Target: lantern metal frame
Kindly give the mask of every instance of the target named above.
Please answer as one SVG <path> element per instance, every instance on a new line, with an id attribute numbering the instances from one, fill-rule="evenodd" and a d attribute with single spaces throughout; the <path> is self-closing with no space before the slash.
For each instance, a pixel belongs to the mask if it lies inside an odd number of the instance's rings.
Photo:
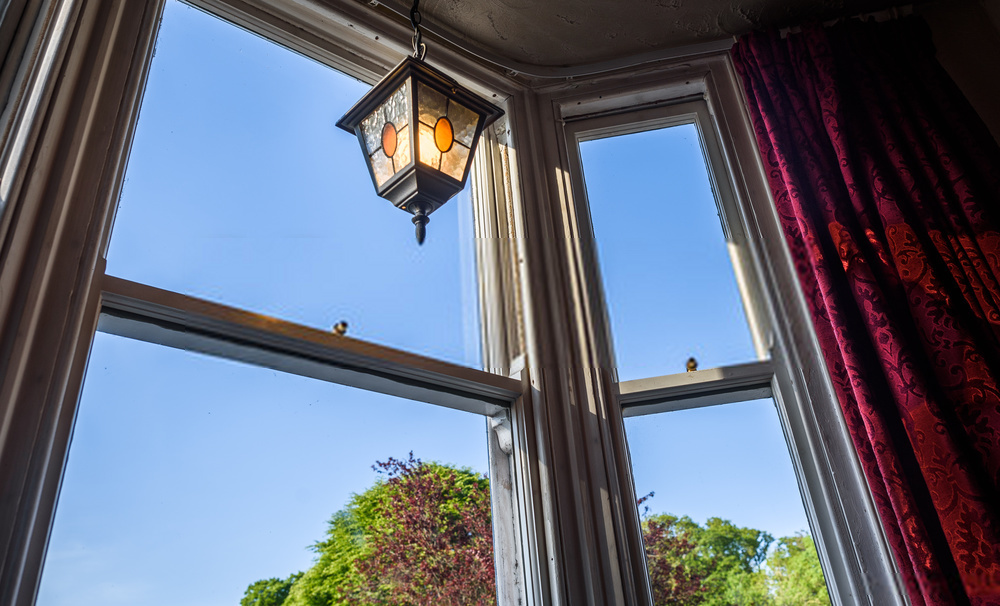
<path id="1" fill-rule="evenodd" d="M 413 214 L 413 221 L 417 227 L 417 240 L 422 243 L 427 217 L 464 188 L 482 131 L 505 113 L 501 109 L 462 86 L 456 81 L 417 58 L 408 56 L 381 80 L 336 123 L 339 128 L 355 134 L 365 154 L 367 168 L 378 195 L 390 201 L 396 206 Z M 419 159 L 419 82 L 467 108 L 479 116 L 461 180 L 457 180 L 442 171 L 421 163 Z M 405 83 L 409 83 L 407 91 L 410 129 L 407 135 L 412 143 L 410 162 L 379 185 L 361 126 L 362 122 L 384 103 Z"/>

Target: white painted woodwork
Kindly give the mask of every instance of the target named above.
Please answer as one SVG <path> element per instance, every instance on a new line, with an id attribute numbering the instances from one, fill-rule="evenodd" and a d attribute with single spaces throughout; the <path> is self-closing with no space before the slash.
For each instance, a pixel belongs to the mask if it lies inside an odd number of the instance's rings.
<path id="1" fill-rule="evenodd" d="M 160 3 L 129 0 L 63 0 L 44 4 L 35 23 L 21 24 L 44 32 L 25 58 L 38 80 L 29 79 L 28 92 L 16 108 L 15 143 L 0 167 L 7 225 L 0 251 L 0 527 L 0 605 L 28 606 L 33 602 L 98 309 L 99 245 L 110 224 L 111 210 L 133 122 L 127 118 L 136 112 L 159 17 Z"/>
<path id="2" fill-rule="evenodd" d="M 536 523 L 531 549 L 548 574 L 539 577 L 539 604 L 651 604 L 636 503 L 625 441 L 623 420 L 614 393 L 615 388 L 609 353 L 597 336 L 602 326 L 593 313 L 594 281 L 584 260 L 586 254 L 561 176 L 563 169 L 558 122 L 551 103 L 531 91 L 515 95 L 509 113 L 515 187 L 509 207 L 515 226 L 525 340 L 525 372 L 532 388 L 510 411 L 516 438 L 515 464 L 527 495 L 534 492 L 538 501 L 533 519 Z"/>
<path id="3" fill-rule="evenodd" d="M 506 115 L 485 132 L 473 162 L 472 200 L 474 205 L 477 269 L 480 293 L 483 364 L 490 371 L 518 377 L 523 383 L 522 397 L 513 403 L 512 409 L 517 411 L 518 420 L 514 422 L 511 410 L 491 419 L 488 432 L 490 475 L 498 604 L 534 605 L 546 603 L 542 593 L 547 584 L 546 568 L 540 558 L 544 550 L 544 532 L 539 514 L 541 507 L 537 466 L 530 464 L 534 457 L 526 435 L 529 425 L 521 420 L 531 401 L 530 386 L 526 380 L 518 277 L 519 265 L 510 205 L 513 195 L 513 178 L 512 151 L 509 145 L 508 119 Z M 510 446 L 501 445 L 501 432 L 509 432 Z"/>
<path id="4" fill-rule="evenodd" d="M 619 399 L 625 417 L 675 411 L 772 397 L 771 383 L 774 375 L 772 363 L 765 361 L 635 380 L 618 383 Z"/>
<path id="5" fill-rule="evenodd" d="M 779 415 L 825 574 L 831 587 L 830 595 L 835 604 L 869 604 L 873 606 L 904 606 L 907 601 L 838 402 L 825 363 L 767 183 L 735 70 L 728 57 L 719 57 L 706 86 L 706 96 L 711 103 L 714 122 L 740 205 L 739 219 L 749 239 L 748 254 L 752 262 L 754 274 L 763 286 L 761 297 L 771 319 L 770 333 L 764 336 L 775 371 L 773 390 Z"/>
<path id="6" fill-rule="evenodd" d="M 107 275 L 102 282 L 102 306 L 98 329 L 108 333 L 172 347 L 236 360 L 299 375 L 488 416 L 498 414 L 520 395 L 521 381 L 300 325 L 294 323 L 113 277 Z"/>
<path id="7" fill-rule="evenodd" d="M 883 535 L 831 386 L 766 183 L 734 70 L 727 55 L 711 55 L 673 64 L 550 84 L 536 89 L 542 98 L 540 104 L 562 131 L 546 154 L 563 156 L 560 166 L 535 165 L 562 182 L 560 212 L 575 230 L 566 241 L 558 240 L 564 256 L 578 255 L 584 278 L 568 288 L 579 297 L 574 310 L 589 318 L 579 332 L 588 331 L 599 358 L 612 355 L 598 272 L 578 149 L 579 140 L 695 121 L 703 138 L 721 213 L 759 356 L 770 358 L 774 371 L 770 386 L 786 438 L 806 510 L 835 604 L 901 604 L 905 602 Z M 602 448 L 606 456 L 621 455 L 613 443 Z M 566 348 L 577 345 L 571 340 L 554 337 Z M 690 98 L 700 89 L 703 101 Z"/>

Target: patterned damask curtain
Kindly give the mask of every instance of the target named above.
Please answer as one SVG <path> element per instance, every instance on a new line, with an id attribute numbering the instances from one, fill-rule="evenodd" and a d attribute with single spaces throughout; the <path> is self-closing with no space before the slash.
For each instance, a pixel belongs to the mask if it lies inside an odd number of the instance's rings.
<path id="1" fill-rule="evenodd" d="M 909 596 L 914 605 L 949 604 L 999 605 L 1000 597 L 1000 147 L 938 63 L 925 23 L 910 18 L 881 24 L 852 21 L 828 28 L 814 26 L 782 39 L 777 32 L 749 34 L 735 45 L 732 57 L 742 80 L 772 192 L 843 411 Z"/>

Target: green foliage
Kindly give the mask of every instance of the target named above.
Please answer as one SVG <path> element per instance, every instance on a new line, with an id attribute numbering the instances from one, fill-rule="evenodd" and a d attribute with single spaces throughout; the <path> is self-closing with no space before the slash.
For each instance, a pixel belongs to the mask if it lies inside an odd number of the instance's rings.
<path id="1" fill-rule="evenodd" d="M 411 456 L 409 461 L 390 460 L 375 467 L 383 476 L 369 489 L 353 496 L 345 508 L 331 517 L 325 539 L 312 546 L 318 557 L 313 566 L 303 574 L 299 572 L 282 602 L 246 602 L 245 606 L 382 606 L 435 604 L 440 606 L 474 604 L 491 605 L 495 603 L 489 504 L 489 482 L 485 477 L 472 471 L 416 460 Z M 254 582 L 248 592 L 259 585 L 276 580 Z"/>
<path id="2" fill-rule="evenodd" d="M 720 518 L 710 518 L 703 528 L 685 516 L 678 522 L 695 545 L 700 565 L 696 570 L 704 571 L 707 590 L 702 604 L 706 606 L 756 606 L 768 604 L 768 592 L 766 578 L 761 571 L 761 566 L 767 556 L 767 549 L 774 539 L 770 534 L 756 529 L 740 527 Z"/>
<path id="3" fill-rule="evenodd" d="M 767 561 L 774 593 L 774 606 L 824 606 L 830 603 L 823 575 L 813 539 L 809 535 L 802 535 L 781 538 Z"/>
<path id="4" fill-rule="evenodd" d="M 765 570 L 757 570 L 752 572 L 738 571 L 731 571 L 728 576 L 715 578 L 711 586 L 711 593 L 702 604 L 720 606 L 736 605 L 741 606 L 773 606 L 773 601 L 769 593 L 768 580 Z"/>
<path id="5" fill-rule="evenodd" d="M 654 601 L 657 606 L 668 604 L 708 606 L 826 606 L 830 603 L 813 540 L 807 535 L 780 538 L 776 542 L 769 533 L 751 528 L 740 527 L 720 518 L 711 518 L 702 526 L 687 517 L 659 514 L 645 517 L 643 526 Z"/>
<path id="6" fill-rule="evenodd" d="M 288 600 L 281 606 L 327 606 L 345 604 L 355 604 L 365 583 L 356 566 L 358 561 L 369 552 L 365 535 L 372 529 L 377 529 L 383 522 L 379 517 L 378 508 L 387 498 L 387 484 L 383 481 L 379 481 L 365 491 L 354 495 L 343 510 L 337 512 L 331 517 L 325 540 L 318 542 L 311 547 L 318 555 L 316 562 L 292 588 Z"/>
<path id="7" fill-rule="evenodd" d="M 312 546 L 318 555 L 312 568 L 283 580 L 275 578 L 258 581 L 249 586 L 240 606 L 494 606 L 495 597 L 488 479 L 474 471 L 418 461 L 411 455 L 409 461 L 390 460 L 375 467 L 382 475 L 370 489 L 353 496 L 345 508 L 332 516 L 325 539 Z M 830 602 L 813 540 L 806 534 L 776 540 L 767 532 L 738 526 L 720 518 L 711 518 L 702 526 L 686 516 L 646 515 L 643 520 L 644 543 L 655 605 L 684 606 L 828 606 Z"/>
<path id="8" fill-rule="evenodd" d="M 643 522 L 643 538 L 654 604 L 669 604 L 681 606 L 694 606 L 702 603 L 707 588 L 704 583 L 705 569 L 697 560 L 696 546 L 690 541 L 685 532 L 679 530 L 676 517 L 667 515 L 646 516 Z"/>
<path id="9" fill-rule="evenodd" d="M 495 588 L 489 486 L 487 478 L 468 470 L 458 469 L 413 459 L 412 453 L 409 461 L 391 460 L 377 465 L 388 477 L 383 498 L 374 506 L 378 525 L 369 526 L 366 538 L 367 552 L 356 561 L 357 569 L 367 580 L 362 596 L 384 606 L 485 606 L 495 604 Z"/>
<path id="10" fill-rule="evenodd" d="M 347 598 L 360 583 L 354 563 L 364 552 L 364 519 L 365 501 L 380 487 L 377 485 L 362 495 L 355 495 L 346 509 L 336 513 L 330 520 L 326 540 L 317 543 L 312 547 L 318 554 L 316 562 L 292 587 L 288 599 L 282 606 L 322 606 L 345 603 Z"/>
<path id="11" fill-rule="evenodd" d="M 301 572 L 292 575 L 286 579 L 271 578 L 257 581 L 249 586 L 240 602 L 241 606 L 283 606 L 293 583 L 303 576 Z"/>

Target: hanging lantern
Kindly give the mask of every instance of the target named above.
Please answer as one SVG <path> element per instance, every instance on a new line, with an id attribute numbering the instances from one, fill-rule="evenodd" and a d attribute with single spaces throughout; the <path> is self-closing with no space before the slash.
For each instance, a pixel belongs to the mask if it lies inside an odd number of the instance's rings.
<path id="1" fill-rule="evenodd" d="M 411 11 L 411 22 L 414 27 L 414 56 L 406 58 L 378 83 L 338 121 L 337 126 L 356 135 L 362 147 L 377 194 L 413 215 L 418 244 L 423 242 L 429 215 L 462 190 L 467 179 L 477 143 L 484 129 L 503 114 L 502 110 L 461 86 L 454 80 L 423 62 L 426 48 L 420 41 L 420 15 L 415 2 Z"/>

